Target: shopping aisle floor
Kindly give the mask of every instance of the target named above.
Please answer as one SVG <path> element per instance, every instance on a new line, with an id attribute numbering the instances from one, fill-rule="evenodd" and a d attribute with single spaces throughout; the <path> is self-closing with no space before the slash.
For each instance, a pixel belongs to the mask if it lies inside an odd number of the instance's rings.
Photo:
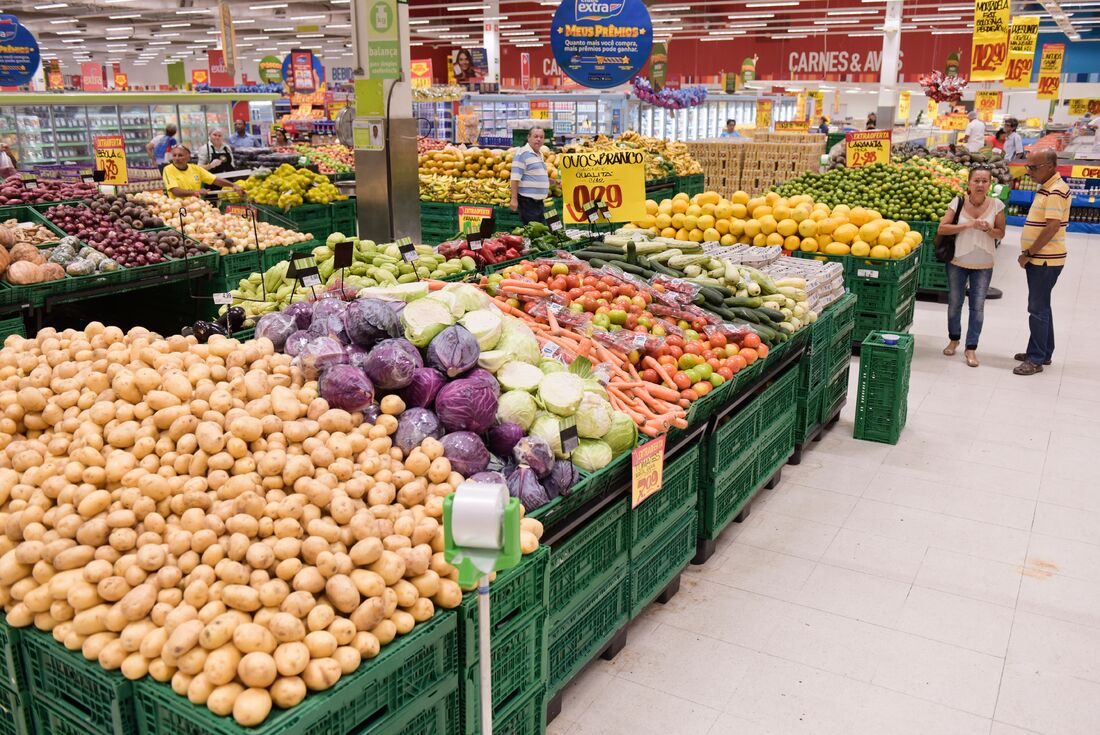
<path id="1" fill-rule="evenodd" d="M 550 735 L 745 735 L 798 733 L 852 735 L 996 735 L 1100 733 L 1100 484 L 1096 472 L 1100 425 L 1100 350 L 1095 315 L 1100 277 L 1100 236 L 1070 235 L 1068 263 L 1054 294 L 1057 350 L 1053 366 L 1033 377 L 1014 376 L 1011 357 L 1027 343 L 1026 282 L 1015 261 L 1020 229 L 1010 228 L 992 281 L 1006 297 L 988 302 L 977 370 L 966 366 L 962 353 L 946 359 L 946 306 L 918 301 L 913 333 L 917 336 L 906 429 L 896 447 L 852 439 L 858 371 L 854 360 L 849 401 L 838 424 L 805 454 L 801 465 L 785 467 L 780 486 L 759 496 L 746 523 L 729 526 L 708 564 L 687 567 L 679 594 L 666 605 L 652 605 L 630 627 L 627 647 L 611 662 L 597 660 L 567 689 L 562 714 L 549 726 Z"/>

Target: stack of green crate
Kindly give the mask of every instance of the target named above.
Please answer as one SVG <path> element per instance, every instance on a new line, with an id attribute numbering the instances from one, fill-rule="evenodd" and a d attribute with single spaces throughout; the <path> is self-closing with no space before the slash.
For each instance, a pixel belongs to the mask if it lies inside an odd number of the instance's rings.
<path id="1" fill-rule="evenodd" d="M 493 725 L 494 731 L 524 733 L 530 731 L 523 724 L 532 722 L 532 716 L 545 717 L 544 701 L 547 670 L 547 565 L 550 549 L 541 546 L 535 553 L 525 556 L 517 567 L 499 574 L 490 587 Z M 466 594 L 458 610 L 460 692 L 463 732 L 472 735 L 480 734 L 480 672 L 478 651 L 479 639 L 479 619 L 477 593 Z"/>
<path id="2" fill-rule="evenodd" d="M 420 206 L 421 238 L 422 242 L 433 245 L 443 242 L 454 236 L 457 231 L 457 212 L 456 205 L 452 203 L 421 201 Z"/>
<path id="3" fill-rule="evenodd" d="M 847 294 L 830 306 L 831 334 L 827 355 L 824 392 L 822 402 L 821 422 L 827 424 L 840 409 L 846 400 L 848 390 L 852 335 L 855 328 L 855 309 L 857 305 L 856 296 Z"/>
<path id="4" fill-rule="evenodd" d="M 679 176 L 678 192 L 682 192 L 692 196 L 705 192 L 705 175 L 704 173 Z"/>
<path id="5" fill-rule="evenodd" d="M 926 253 L 931 257 L 931 249 L 921 246 L 902 259 L 878 259 L 849 257 L 845 273 L 845 286 L 857 297 L 855 327 L 852 337 L 853 342 L 860 342 L 869 332 L 877 330 L 907 331 L 913 322 L 920 261 Z"/>
<path id="6" fill-rule="evenodd" d="M 309 234 L 316 240 L 323 242 L 332 231 L 332 212 L 330 204 L 304 204 L 288 210 L 284 210 L 268 205 L 258 205 L 259 215 L 262 220 L 271 221 L 272 216 L 280 218 L 282 222 L 277 221 L 273 222 L 283 227 L 287 221 L 298 231 Z"/>
<path id="7" fill-rule="evenodd" d="M 336 201 L 331 203 L 331 232 L 339 232 L 349 238 L 356 236 L 358 231 L 357 226 L 356 201 L 354 196 L 344 200 Z"/>
<path id="8" fill-rule="evenodd" d="M 29 691 L 24 665 L 21 641 L 22 631 L 0 621 L 0 735 L 34 735 L 32 697 Z"/>
<path id="9" fill-rule="evenodd" d="M 10 316 L 0 319 L 0 346 L 3 342 L 8 336 L 15 334 L 23 337 L 27 336 L 23 317 L 19 315 Z"/>
<path id="10" fill-rule="evenodd" d="M 800 371 L 797 389 L 797 400 L 795 426 L 795 438 L 797 444 L 802 444 L 820 421 L 829 361 L 829 349 L 832 336 L 832 321 L 830 309 L 827 308 L 820 314 L 815 322 L 807 328 L 809 332 L 809 340 L 803 356 L 799 363 Z"/>
<path id="11" fill-rule="evenodd" d="M 910 335 L 899 335 L 886 332 L 871 332 L 862 342 L 860 354 L 860 369 L 854 438 L 896 444 L 899 439 L 907 417 L 907 401 L 910 371 L 915 339 Z M 883 336 L 896 340 L 894 344 L 887 344 Z"/>
<path id="12" fill-rule="evenodd" d="M 924 221 L 909 221 L 908 223 L 912 231 L 919 232 L 922 236 L 922 246 L 928 247 L 922 254 L 921 260 L 918 272 L 918 290 L 922 292 L 939 293 L 947 293 L 948 287 L 946 265 L 935 258 L 932 246 L 938 226 L 938 222 Z"/>
<path id="13" fill-rule="evenodd" d="M 627 512 L 630 537 L 630 617 L 635 617 L 673 581 L 694 555 L 696 547 L 698 488 L 702 450 L 700 442 L 694 441 L 665 462 L 661 490 Z"/>

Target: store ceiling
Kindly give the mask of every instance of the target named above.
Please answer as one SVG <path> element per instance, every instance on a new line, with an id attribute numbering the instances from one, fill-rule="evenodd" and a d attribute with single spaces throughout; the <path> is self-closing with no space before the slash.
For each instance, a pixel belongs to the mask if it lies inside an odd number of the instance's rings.
<path id="1" fill-rule="evenodd" d="M 213 5 L 209 0 L 95 0 L 88 2 L 30 0 L 16 14 L 38 37 L 44 57 L 76 62 L 83 60 L 131 65 L 159 65 L 180 59 L 204 58 L 204 50 L 220 45 Z M 672 0 L 650 3 L 657 39 L 673 40 L 688 37 L 714 41 L 745 37 L 772 39 L 808 38 L 821 34 L 859 36 L 881 35 L 885 0 L 695 0 L 689 4 Z M 294 0 L 232 0 L 231 6 L 240 58 L 254 62 L 267 55 L 283 56 L 293 46 L 315 47 L 331 65 L 351 65 L 350 0 L 299 3 Z M 440 46 L 477 45 L 489 6 L 474 0 L 448 3 L 410 0 L 411 35 L 414 46 Z M 1015 15 L 1039 14 L 1041 31 L 1064 32 L 1075 40 L 1100 40 L 1100 0 L 1047 0 L 1014 4 Z M 971 31 L 973 3 L 962 1 L 907 0 L 901 32 L 959 36 L 960 46 Z M 541 2 L 501 0 L 499 18 L 503 43 L 518 48 L 545 46 L 556 0 Z"/>

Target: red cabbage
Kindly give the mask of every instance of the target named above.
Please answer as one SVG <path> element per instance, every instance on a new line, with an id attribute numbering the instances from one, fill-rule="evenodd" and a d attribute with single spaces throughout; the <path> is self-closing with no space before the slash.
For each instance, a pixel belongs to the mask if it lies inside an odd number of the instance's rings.
<path id="1" fill-rule="evenodd" d="M 299 329 L 288 336 L 283 347 L 283 351 L 287 354 L 296 358 L 313 338 L 308 332 L 303 329 Z"/>
<path id="2" fill-rule="evenodd" d="M 328 336 L 321 336 L 313 339 L 304 346 L 296 358 L 307 380 L 314 380 L 326 369 L 334 365 L 343 363 L 345 359 L 344 346 L 335 338 Z"/>
<path id="3" fill-rule="evenodd" d="M 432 405 L 439 391 L 447 380 L 436 370 L 426 367 L 415 369 L 409 384 L 401 390 L 400 395 L 407 406 L 428 407 Z"/>
<path id="4" fill-rule="evenodd" d="M 484 381 L 475 379 L 458 379 L 444 386 L 437 395 L 434 404 L 436 412 L 448 431 L 471 431 L 477 433 L 484 432 L 494 423 L 497 409 L 497 398 L 493 391 Z"/>
<path id="5" fill-rule="evenodd" d="M 369 347 L 379 340 L 399 336 L 402 332 L 399 317 L 383 300 L 366 298 L 351 302 L 343 314 L 343 321 L 348 335 L 352 342 L 365 347 Z"/>
<path id="6" fill-rule="evenodd" d="M 510 495 L 519 499 L 525 510 L 529 512 L 550 502 L 550 497 L 540 483 L 533 469 L 520 464 L 507 478 L 507 483 Z"/>
<path id="7" fill-rule="evenodd" d="M 513 448 L 513 456 L 518 465 L 526 465 L 532 468 L 539 477 L 546 476 L 554 466 L 554 453 L 549 444 L 542 438 L 535 436 L 526 436 L 519 440 Z"/>
<path id="8" fill-rule="evenodd" d="M 480 353 L 480 348 L 476 338 L 462 325 L 453 325 L 445 328 L 430 341 L 427 350 L 427 364 L 438 369 L 449 377 L 453 378 L 475 367 Z"/>
<path id="9" fill-rule="evenodd" d="M 363 421 L 366 423 L 374 424 L 379 416 L 381 415 L 381 410 L 379 404 L 372 404 L 363 410 Z"/>
<path id="10" fill-rule="evenodd" d="M 312 320 L 308 330 L 312 334 L 318 336 L 331 336 L 345 344 L 349 341 L 343 318 L 344 312 L 347 307 L 347 303 L 335 298 L 325 298 L 314 303 L 312 315 Z"/>
<path id="11" fill-rule="evenodd" d="M 465 479 L 478 482 L 506 484 L 506 479 L 504 474 L 494 471 L 481 471 Z"/>
<path id="12" fill-rule="evenodd" d="M 404 388 L 410 384 L 415 371 L 424 366 L 418 350 L 404 339 L 385 339 L 375 345 L 366 359 L 364 369 L 376 386 L 385 390 L 395 390 Z"/>
<path id="13" fill-rule="evenodd" d="M 499 383 L 492 373 L 482 368 L 474 368 L 461 377 L 464 379 L 468 379 L 480 381 L 491 388 L 495 397 L 499 397 L 501 392 Z"/>
<path id="14" fill-rule="evenodd" d="M 551 499 L 560 496 L 567 497 L 580 476 L 571 461 L 559 459 L 555 461 L 550 473 L 541 481 Z"/>
<path id="15" fill-rule="evenodd" d="M 394 442 L 406 455 L 421 444 L 423 440 L 429 436 L 438 439 L 442 438 L 444 431 L 437 416 L 431 410 L 415 407 L 406 409 L 400 416 L 398 426 L 395 433 Z"/>
<path id="16" fill-rule="evenodd" d="M 459 431 L 444 435 L 441 440 L 444 450 L 444 455 L 450 462 L 452 469 L 464 477 L 468 477 L 486 469 L 489 461 L 489 453 L 481 439 L 476 434 L 466 431 Z"/>
<path id="17" fill-rule="evenodd" d="M 301 301 L 292 304 L 285 309 L 283 313 L 293 318 L 298 328 L 303 330 L 308 329 L 312 320 L 313 310 L 312 303 L 305 301 Z"/>
<path id="18" fill-rule="evenodd" d="M 284 312 L 276 312 L 263 315 L 257 322 L 255 332 L 256 338 L 267 338 L 273 343 L 275 350 L 282 351 L 288 337 L 296 331 L 297 327 L 293 317 L 288 315 Z"/>
<path id="19" fill-rule="evenodd" d="M 319 381 L 319 394 L 333 407 L 352 412 L 364 410 L 374 402 L 374 388 L 369 378 L 361 369 L 348 365 L 341 364 L 332 366 L 325 370 Z"/>
<path id="20" fill-rule="evenodd" d="M 502 422 L 488 429 L 487 438 L 490 451 L 499 457 L 510 457 L 517 442 L 523 438 L 525 432 L 521 426 L 513 422 Z"/>

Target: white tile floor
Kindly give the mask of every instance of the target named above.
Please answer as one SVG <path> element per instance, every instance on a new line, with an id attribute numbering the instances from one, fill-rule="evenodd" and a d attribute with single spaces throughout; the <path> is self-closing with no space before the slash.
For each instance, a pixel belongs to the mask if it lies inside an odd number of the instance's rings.
<path id="1" fill-rule="evenodd" d="M 987 302 L 978 369 L 966 367 L 962 354 L 946 359 L 946 306 L 919 301 L 912 332 L 917 336 L 906 429 L 896 447 L 853 440 L 854 401 L 850 400 L 838 425 L 806 453 L 801 466 L 785 468 L 781 485 L 759 497 L 747 522 L 728 527 L 709 563 L 686 570 L 680 592 L 669 604 L 650 606 L 631 626 L 627 647 L 611 662 L 596 660 L 566 691 L 563 713 L 549 726 L 550 735 L 644 735 L 870 734 L 1095 735 L 1100 732 L 1100 482 L 1096 477 L 1095 445 L 1100 436 L 1100 348 L 1095 325 L 1096 293 L 1090 285 L 1100 281 L 1100 236 L 1069 235 L 1070 259 L 1053 297 L 1058 348 L 1052 366 L 1034 377 L 1014 376 L 1012 356 L 1027 343 L 1026 282 L 1015 261 L 1020 230 L 1011 227 L 992 280 L 1006 298 Z M 852 390 L 859 375 L 853 362 Z"/>

